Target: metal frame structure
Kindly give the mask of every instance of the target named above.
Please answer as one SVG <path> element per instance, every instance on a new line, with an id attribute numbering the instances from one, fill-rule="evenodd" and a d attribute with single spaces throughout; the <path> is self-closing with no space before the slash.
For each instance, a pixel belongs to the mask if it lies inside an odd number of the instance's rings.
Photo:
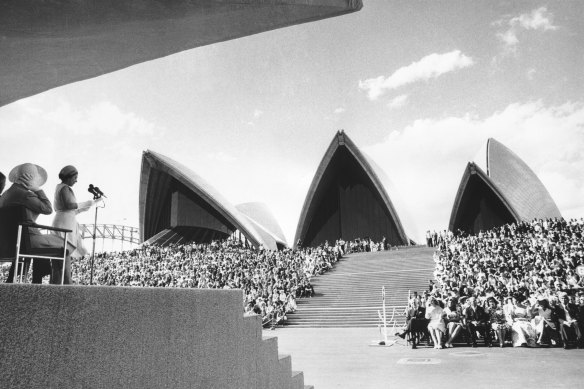
<path id="1" fill-rule="evenodd" d="M 138 228 L 124 225 L 106 224 L 95 224 L 96 232 L 96 238 L 119 240 L 136 244 L 140 244 L 140 236 Z M 93 238 L 93 234 L 94 224 L 79 224 L 79 232 L 84 240 Z"/>

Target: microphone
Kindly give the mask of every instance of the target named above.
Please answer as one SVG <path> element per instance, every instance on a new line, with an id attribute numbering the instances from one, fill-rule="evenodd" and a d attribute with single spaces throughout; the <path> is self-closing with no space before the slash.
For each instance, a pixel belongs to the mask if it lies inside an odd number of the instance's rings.
<path id="1" fill-rule="evenodd" d="M 89 192 L 94 195 L 95 198 L 103 197 L 102 196 L 107 198 L 103 192 L 96 186 L 92 186 L 94 185 L 90 184 L 88 189 L 88 193 Z"/>

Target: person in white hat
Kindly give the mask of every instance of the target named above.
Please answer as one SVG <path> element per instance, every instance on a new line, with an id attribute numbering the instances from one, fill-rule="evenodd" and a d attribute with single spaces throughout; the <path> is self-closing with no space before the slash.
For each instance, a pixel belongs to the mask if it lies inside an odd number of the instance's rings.
<path id="1" fill-rule="evenodd" d="M 52 226 L 71 230 L 72 232 L 67 235 L 68 242 L 77 248 L 70 254 L 71 258 L 79 258 L 84 256 L 87 252 L 83 245 L 83 240 L 79 232 L 79 227 L 76 219 L 76 215 L 81 212 L 87 211 L 91 206 L 102 200 L 91 200 L 78 203 L 72 188 L 78 180 L 78 171 L 73 165 L 69 165 L 60 170 L 59 177 L 62 181 L 56 187 L 54 201 L 55 214 Z M 62 263 L 59 261 L 54 261 L 52 278 L 57 279 L 61 279 Z M 70 278 L 71 269 L 69 263 L 65 263 L 65 269 L 66 273 L 64 278 Z M 56 235 L 62 236 L 63 232 Z"/>
<path id="2" fill-rule="evenodd" d="M 40 166 L 30 163 L 24 163 L 13 168 L 9 175 L 9 181 L 13 183 L 11 187 L 0 197 L 0 208 L 15 205 L 21 205 L 27 209 L 25 222 L 35 223 L 40 213 L 48 215 L 52 213 L 52 205 L 40 187 L 46 183 L 47 177 L 47 172 Z M 63 248 L 63 241 L 58 236 L 41 234 L 39 230 L 35 228 L 29 228 L 30 243 L 32 248 Z M 32 283 L 42 283 L 42 277 L 51 273 L 50 264 L 48 260 L 34 260 L 33 267 Z M 9 276 L 7 281 L 11 283 L 14 270 L 14 264 L 10 270 Z M 60 283 L 60 280 L 50 280 L 54 283 Z M 67 254 L 72 251 L 68 246 Z M 70 283 L 70 280 L 65 279 L 65 283 Z"/>

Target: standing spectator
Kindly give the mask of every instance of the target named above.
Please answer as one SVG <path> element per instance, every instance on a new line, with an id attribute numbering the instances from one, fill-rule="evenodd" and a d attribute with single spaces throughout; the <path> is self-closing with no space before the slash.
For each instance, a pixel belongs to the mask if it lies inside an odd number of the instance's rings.
<path id="1" fill-rule="evenodd" d="M 87 210 L 98 201 L 87 201 L 82 203 L 78 203 L 72 188 L 78 180 L 78 171 L 74 166 L 68 165 L 63 168 L 58 175 L 62 182 L 57 185 L 55 192 L 54 204 L 56 212 L 52 224 L 55 227 L 67 229 L 73 231 L 67 234 L 68 243 L 76 248 L 70 255 L 70 257 L 77 258 L 84 256 L 87 252 L 83 246 L 83 240 L 79 232 L 79 227 L 76 218 L 76 214 Z M 61 280 L 62 271 L 65 271 L 64 284 L 71 284 L 71 265 L 70 259 L 65 262 L 64 270 L 62 261 L 52 260 L 52 280 Z M 61 232 L 55 233 L 61 237 L 65 234 Z"/>

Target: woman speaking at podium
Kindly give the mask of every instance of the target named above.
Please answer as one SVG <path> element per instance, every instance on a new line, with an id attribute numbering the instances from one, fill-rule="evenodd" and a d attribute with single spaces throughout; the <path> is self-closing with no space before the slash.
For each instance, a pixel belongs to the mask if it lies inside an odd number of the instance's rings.
<path id="1" fill-rule="evenodd" d="M 54 202 L 55 214 L 52 226 L 66 229 L 70 229 L 72 232 L 68 234 L 67 239 L 70 244 L 76 247 L 75 251 L 69 255 L 73 258 L 79 258 L 84 256 L 87 252 L 83 245 L 83 240 L 79 231 L 79 227 L 76 218 L 76 214 L 89 210 L 91 206 L 103 200 L 91 200 L 79 203 L 77 201 L 72 186 L 77 182 L 78 172 L 74 166 L 68 165 L 63 168 L 58 175 L 62 182 L 56 186 Z M 53 261 L 52 266 L 52 279 L 57 280 L 61 279 L 62 263 L 59 261 Z M 66 261 L 64 283 L 71 284 L 71 265 L 70 261 Z M 56 233 L 62 236 L 63 233 Z"/>

